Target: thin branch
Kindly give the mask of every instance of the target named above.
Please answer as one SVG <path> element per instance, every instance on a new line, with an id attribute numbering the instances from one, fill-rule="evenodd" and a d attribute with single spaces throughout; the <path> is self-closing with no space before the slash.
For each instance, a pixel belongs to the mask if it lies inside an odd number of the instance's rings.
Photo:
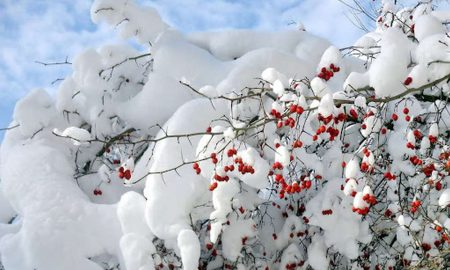
<path id="1" fill-rule="evenodd" d="M 14 129 L 20 126 L 20 124 L 18 124 L 13 126 L 5 128 L 0 128 L 0 131 L 6 131 Z"/>
<path id="2" fill-rule="evenodd" d="M 68 61 L 68 57 L 66 55 L 66 58 L 64 62 L 46 62 L 36 61 L 34 62 L 45 66 L 62 65 L 71 65 L 72 63 Z"/>

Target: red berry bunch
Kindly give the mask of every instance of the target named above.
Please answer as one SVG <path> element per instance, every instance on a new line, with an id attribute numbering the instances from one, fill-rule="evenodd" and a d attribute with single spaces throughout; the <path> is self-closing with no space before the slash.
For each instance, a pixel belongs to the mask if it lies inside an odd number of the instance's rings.
<path id="1" fill-rule="evenodd" d="M 321 68 L 321 72 L 317 75 L 318 77 L 327 81 L 333 77 L 334 75 L 334 73 L 336 73 L 340 71 L 340 67 L 335 66 L 333 63 L 331 64 L 330 64 L 329 68 L 325 67 L 323 67 Z"/>
<path id="2" fill-rule="evenodd" d="M 196 172 L 196 173 L 198 176 L 201 172 L 201 170 L 199 165 L 196 161 L 194 164 L 193 162 L 193 168 Z"/>
<path id="3" fill-rule="evenodd" d="M 282 118 L 282 114 L 276 110 L 274 109 L 272 109 L 270 113 L 270 115 L 278 119 Z"/>
<path id="4" fill-rule="evenodd" d="M 385 178 L 388 180 L 395 180 L 396 178 L 396 176 L 390 172 L 386 172 L 384 175 L 384 179 Z"/>
<path id="5" fill-rule="evenodd" d="M 122 166 L 120 166 L 118 172 L 119 172 L 118 174 L 119 178 L 123 179 L 124 177 L 126 180 L 130 180 L 131 178 L 131 171 L 128 169 L 126 169 Z"/>
<path id="6" fill-rule="evenodd" d="M 242 158 L 238 157 L 235 160 L 235 162 L 238 166 L 238 171 L 244 175 L 248 173 L 252 174 L 256 173 L 255 172 L 254 168 L 250 165 L 243 162 Z"/>
<path id="7" fill-rule="evenodd" d="M 222 176 L 216 173 L 215 175 L 214 173 L 214 179 L 219 182 L 226 181 L 230 180 L 229 179 L 229 176 L 228 175 Z"/>
<path id="8" fill-rule="evenodd" d="M 409 110 L 408 107 L 405 107 L 403 110 L 404 115 L 405 113 L 405 119 L 408 123 L 411 119 L 411 118 L 409 114 Z"/>
<path id="9" fill-rule="evenodd" d="M 355 212 L 360 215 L 364 215 L 363 216 L 368 214 L 369 212 L 369 207 L 360 208 L 352 207 L 352 211 Z"/>
<path id="10" fill-rule="evenodd" d="M 431 164 L 426 165 L 422 168 L 422 172 L 428 177 L 432 177 L 431 176 L 433 172 L 434 170 L 435 172 L 435 166 L 432 162 Z"/>
<path id="11" fill-rule="evenodd" d="M 296 113 L 296 114 L 300 115 L 304 112 L 304 108 L 301 106 L 294 104 L 292 104 L 289 109 L 290 109 L 290 113 L 292 114 Z"/>
<path id="12" fill-rule="evenodd" d="M 363 196 L 363 200 L 368 203 L 368 204 L 372 206 L 376 204 L 377 204 L 377 200 L 375 196 L 370 194 L 366 194 Z"/>
<path id="13" fill-rule="evenodd" d="M 432 135 L 429 135 L 428 137 L 431 144 L 433 144 L 437 142 L 437 137 Z"/>
<path id="14" fill-rule="evenodd" d="M 294 141 L 292 146 L 294 147 L 292 148 L 300 148 L 304 145 L 303 144 L 300 140 L 296 140 Z"/>
<path id="15" fill-rule="evenodd" d="M 413 156 L 409 158 L 410 162 L 414 165 L 422 165 L 423 161 L 419 158 L 417 156 Z"/>
<path id="16" fill-rule="evenodd" d="M 411 206 L 410 211 L 411 213 L 415 213 L 421 205 L 422 204 L 421 201 L 417 200 L 413 200 L 415 201 L 411 202 Z"/>

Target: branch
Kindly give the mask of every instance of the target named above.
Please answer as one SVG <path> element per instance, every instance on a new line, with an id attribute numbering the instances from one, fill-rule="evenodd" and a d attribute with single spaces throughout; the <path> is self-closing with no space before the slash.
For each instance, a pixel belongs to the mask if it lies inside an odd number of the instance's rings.
<path id="1" fill-rule="evenodd" d="M 66 65 L 66 64 L 70 65 L 73 63 L 69 62 L 68 63 L 68 58 L 66 55 L 66 58 L 64 62 L 46 62 L 36 61 L 34 62 L 45 66 L 58 65 Z"/>
<path id="2" fill-rule="evenodd" d="M 0 128 L 0 131 L 6 131 L 14 129 L 20 126 L 20 124 L 17 124 L 17 125 L 10 127 L 4 128 Z"/>
<path id="3" fill-rule="evenodd" d="M 128 61 L 135 61 L 139 59 L 144 57 L 151 56 L 151 53 L 147 53 L 145 54 L 139 55 L 134 57 L 130 57 L 126 58 L 120 62 L 115 64 L 108 68 L 104 69 L 103 69 L 99 72 L 99 76 L 101 76 L 103 73 L 104 72 L 108 70 L 111 70 L 110 75 L 109 73 L 110 78 L 111 78 L 113 70 L 120 65 Z"/>

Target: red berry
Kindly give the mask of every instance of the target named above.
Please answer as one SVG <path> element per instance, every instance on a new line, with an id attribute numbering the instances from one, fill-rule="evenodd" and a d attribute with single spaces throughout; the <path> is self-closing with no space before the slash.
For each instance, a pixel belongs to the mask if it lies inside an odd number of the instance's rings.
<path id="1" fill-rule="evenodd" d="M 294 148 L 298 148 L 302 147 L 303 143 L 301 141 L 297 140 L 295 142 L 294 140 L 293 146 Z"/>
<path id="2" fill-rule="evenodd" d="M 406 106 L 403 110 L 404 115 L 405 114 L 408 114 L 409 112 L 409 110 Z"/>
<path id="3" fill-rule="evenodd" d="M 419 130 L 417 130 L 417 129 L 413 131 L 413 133 L 416 139 L 421 139 L 423 135 L 422 134 Z"/>
<path id="4" fill-rule="evenodd" d="M 297 105 L 293 104 L 292 104 L 289 109 L 290 109 L 290 113 L 295 113 L 297 108 Z"/>
<path id="5" fill-rule="evenodd" d="M 391 117 L 393 119 L 391 120 L 397 121 L 398 119 L 398 115 L 394 113 L 393 113 Z"/>
<path id="6" fill-rule="evenodd" d="M 232 157 L 235 153 L 235 149 L 233 148 L 231 150 L 230 148 L 227 152 L 227 156 L 229 157 Z"/>
<path id="7" fill-rule="evenodd" d="M 213 182 L 209 187 L 209 190 L 212 191 L 216 189 L 218 185 L 218 183 L 217 182 Z"/>
<path id="8" fill-rule="evenodd" d="M 404 82 L 405 85 L 407 85 L 411 84 L 412 80 L 412 77 L 407 77 Z"/>
<path id="9" fill-rule="evenodd" d="M 311 181 L 309 180 L 307 181 L 305 181 L 305 186 L 308 190 L 311 186 Z"/>
<path id="10" fill-rule="evenodd" d="M 358 116 L 357 112 L 353 109 L 350 110 L 350 114 L 353 118 L 357 119 L 358 117 Z"/>
<path id="11" fill-rule="evenodd" d="M 131 171 L 130 170 L 126 170 L 124 173 L 124 178 L 128 180 L 132 179 L 131 178 Z"/>

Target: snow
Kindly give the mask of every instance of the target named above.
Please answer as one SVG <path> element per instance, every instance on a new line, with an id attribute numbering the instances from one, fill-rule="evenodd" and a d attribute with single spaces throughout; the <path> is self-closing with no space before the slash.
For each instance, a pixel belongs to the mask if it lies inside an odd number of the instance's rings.
<path id="1" fill-rule="evenodd" d="M 51 125 L 54 120 L 54 115 L 56 114 L 52 99 L 46 91 L 42 89 L 35 89 L 22 99 L 18 101 L 14 110 L 13 118 L 18 125 L 19 125 L 19 129 L 23 137 L 30 137 L 34 134 L 42 129 L 47 127 Z"/>
<path id="2" fill-rule="evenodd" d="M 116 108 L 117 114 L 123 119 L 135 127 L 142 129 L 149 129 L 158 123 L 163 123 L 183 104 L 190 100 L 193 96 L 189 89 L 180 84 L 176 79 L 160 73 L 155 72 L 150 75 L 147 82 L 144 86 L 141 92 L 129 100 L 125 101 Z"/>
<path id="3" fill-rule="evenodd" d="M 432 11 L 431 3 L 422 3 L 414 8 L 401 8 L 392 1 L 383 1 L 377 29 L 364 35 L 351 47 L 340 49 L 306 31 L 268 31 L 234 30 L 185 34 L 170 28 L 153 8 L 141 6 L 131 1 L 95 0 L 91 10 L 92 20 L 115 26 L 124 38 L 136 38 L 140 45 L 111 45 L 86 50 L 74 58 L 71 75 L 64 79 L 54 99 L 44 90 L 34 90 L 17 103 L 12 122 L 0 150 L 0 255 L 6 270 L 51 269 L 102 269 L 141 270 L 181 268 L 185 269 L 260 268 L 298 268 L 328 269 L 333 260 L 333 267 L 362 268 L 363 247 L 369 244 L 374 247 L 368 259 L 381 265 L 400 265 L 400 257 L 417 263 L 426 253 L 415 249 L 416 243 L 433 243 L 441 237 L 434 225 L 450 226 L 447 212 L 435 210 L 449 206 L 447 125 L 450 117 L 446 100 L 449 88 L 446 80 L 426 89 L 420 87 L 450 74 L 447 29 L 448 13 Z M 392 247 L 382 246 L 373 232 L 384 228 Z M 426 254 L 437 255 L 445 248 L 433 248 Z M 322 68 L 333 71 L 333 76 L 324 78 Z"/>
<path id="4" fill-rule="evenodd" d="M 221 183 L 213 192 L 212 198 L 214 207 L 215 210 L 210 214 L 210 219 L 215 221 L 211 230 L 210 236 L 211 242 L 215 243 L 219 234 L 220 234 L 221 228 L 220 224 L 225 222 L 227 216 L 232 210 L 232 200 L 234 196 L 238 193 L 240 189 L 239 185 L 237 181 L 233 179 L 225 183 Z"/>
<path id="5" fill-rule="evenodd" d="M 145 44 L 143 43 L 153 42 L 159 34 L 167 29 L 168 27 L 161 19 L 158 13 L 154 8 L 137 6 L 134 2 L 130 2 L 122 0 L 118 1 L 106 0 L 96 0 L 91 7 L 91 17 L 93 21 L 97 23 L 104 20 L 109 24 L 119 26 L 122 38 L 127 38 L 135 36 L 140 43 Z"/>
<path id="6" fill-rule="evenodd" d="M 287 80 L 285 76 L 273 68 L 270 68 L 270 67 L 266 69 L 261 73 L 261 78 L 266 81 L 273 84 L 277 81 L 280 83 L 277 83 L 282 85 L 286 80 Z"/>
<path id="7" fill-rule="evenodd" d="M 242 238 L 246 237 L 249 238 L 256 236 L 256 231 L 254 228 L 255 225 L 253 219 L 245 219 L 243 220 L 238 220 L 234 221 L 229 225 L 224 228 L 222 237 L 223 251 L 223 255 L 225 259 L 232 261 L 236 261 L 240 255 L 240 251 L 243 246 L 242 242 Z"/>
<path id="8" fill-rule="evenodd" d="M 364 126 L 365 124 L 365 129 L 361 129 L 361 133 L 364 137 L 368 137 L 370 134 L 374 133 L 378 133 L 381 129 L 383 124 L 381 119 L 380 119 L 375 116 L 370 116 L 366 118 L 365 118 L 363 122 Z"/>
<path id="9" fill-rule="evenodd" d="M 450 189 L 445 189 L 447 190 L 444 190 L 442 194 L 441 194 L 439 198 L 438 205 L 442 208 L 443 208 L 447 207 L 450 203 Z"/>
<path id="10" fill-rule="evenodd" d="M 376 97 L 385 97 L 394 96 L 403 92 L 404 90 L 402 83 L 405 79 L 407 74 L 407 67 L 410 61 L 410 51 L 411 43 L 399 29 L 391 28 L 383 33 L 380 44 L 381 46 L 381 54 L 375 59 L 370 68 L 370 84 L 375 90 Z"/>
<path id="11" fill-rule="evenodd" d="M 315 269 L 319 270 L 323 270 L 328 269 L 329 264 L 329 260 L 326 255 L 326 251 L 325 253 L 326 248 L 323 241 L 323 238 L 317 236 L 313 238 L 312 243 L 309 247 L 308 250 L 308 256 L 309 260 L 308 261 L 311 266 Z"/>
<path id="12" fill-rule="evenodd" d="M 345 170 L 345 177 L 348 179 L 352 178 L 356 178 L 359 172 L 360 172 L 359 167 L 359 162 L 357 158 L 352 158 L 347 164 Z"/>
<path id="13" fill-rule="evenodd" d="M 275 158 L 275 162 L 280 162 L 283 166 L 287 166 L 290 162 L 290 154 L 288 150 L 285 146 L 281 146 L 276 149 Z"/>
<path id="14" fill-rule="evenodd" d="M 86 258 L 89 256 L 98 255 L 105 252 L 119 256 L 118 244 L 121 232 L 114 205 L 98 205 L 90 203 L 87 197 L 72 180 L 72 166 L 68 159 L 68 154 L 56 149 L 57 145 L 52 146 L 46 145 L 45 141 L 40 141 L 25 145 L 16 144 L 9 153 L 8 159 L 2 158 L 2 186 L 4 193 L 14 209 L 21 215 L 23 220 L 20 230 L 16 233 L 7 235 L 0 240 L 0 251 L 2 255 L 2 262 L 6 269 L 31 269 L 35 268 L 52 269 L 100 269 L 97 265 Z M 26 170 L 22 165 L 21 161 L 27 163 Z M 22 259 L 27 256 L 27 260 Z"/>
<path id="15" fill-rule="evenodd" d="M 209 194 L 207 180 L 196 175 L 192 168 L 188 167 L 182 167 L 179 172 L 183 177 L 174 172 L 169 173 L 164 175 L 164 179 L 160 174 L 152 174 L 147 177 L 144 194 L 147 199 L 146 210 L 146 220 L 152 232 L 159 238 L 175 242 L 180 231 L 190 228 L 190 222 L 186 214 L 192 212 L 195 207 L 197 211 L 202 211 L 203 207 L 196 207 L 202 205 L 204 193 Z M 204 130 L 209 124 L 209 119 L 205 117 L 195 117 L 198 111 L 202 111 L 204 116 L 213 117 L 215 116 L 220 117 L 224 108 L 217 104 L 213 107 L 209 101 L 202 99 L 197 99 L 187 103 L 178 109 L 176 112 L 166 124 L 165 129 L 171 134 L 183 134 L 198 130 Z M 149 171 L 157 171 L 169 169 L 180 164 L 183 160 L 181 155 L 165 155 L 165 153 L 178 153 L 183 152 L 183 158 L 187 160 L 194 160 L 195 156 L 195 149 L 192 149 L 192 144 L 196 145 L 201 138 L 195 137 L 189 140 L 185 139 L 178 143 L 176 138 L 164 140 L 153 149 L 149 148 L 147 151 L 153 152 L 154 161 L 149 165 Z M 162 131 L 156 137 L 161 137 L 166 134 Z M 208 213 L 201 213 L 204 215 Z"/>
<path id="16" fill-rule="evenodd" d="M 177 238 L 178 247 L 180 251 L 181 256 L 184 270 L 193 270 L 198 269 L 198 263 L 200 256 L 200 244 L 197 236 L 195 232 L 191 230 L 182 230 L 179 234 Z"/>
<path id="17" fill-rule="evenodd" d="M 277 93 L 277 96 L 282 97 L 285 92 L 284 86 L 282 82 L 279 80 L 275 80 L 273 83 L 273 90 L 276 95 Z"/>
<path id="18" fill-rule="evenodd" d="M 439 19 L 432 15 L 423 15 L 418 17 L 415 21 L 415 37 L 420 41 L 421 41 L 430 36 L 438 34 L 442 34 L 446 32 L 445 28 L 439 20 Z"/>
<path id="19" fill-rule="evenodd" d="M 439 129 L 437 123 L 433 123 L 430 127 L 429 131 L 429 135 L 436 137 L 440 136 L 439 135 Z"/>
<path id="20" fill-rule="evenodd" d="M 87 142 L 92 139 L 90 133 L 86 130 L 81 128 L 75 127 L 68 127 L 60 134 L 61 136 L 70 138 L 72 141 L 74 145 L 80 145 Z M 58 133 L 57 129 L 55 133 Z"/>
<path id="21" fill-rule="evenodd" d="M 155 248 L 151 242 L 138 234 L 132 233 L 128 233 L 121 237 L 120 245 L 125 264 L 127 270 L 151 270 L 155 269 L 153 257 L 149 255 L 156 252 Z"/>
<path id="22" fill-rule="evenodd" d="M 334 102 L 331 94 L 325 94 L 327 95 L 323 96 L 320 102 L 318 109 L 318 113 L 320 113 L 323 117 L 327 117 L 333 114 L 334 112 Z"/>

